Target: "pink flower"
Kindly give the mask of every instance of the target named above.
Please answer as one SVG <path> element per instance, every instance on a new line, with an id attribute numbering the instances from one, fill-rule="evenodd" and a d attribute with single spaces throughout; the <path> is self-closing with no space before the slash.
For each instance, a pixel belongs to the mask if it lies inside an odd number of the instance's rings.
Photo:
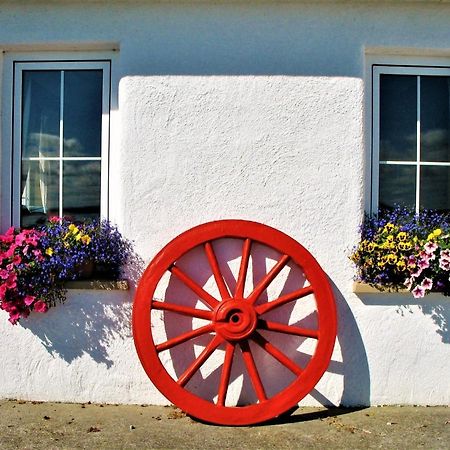
<path id="1" fill-rule="evenodd" d="M 445 249 L 440 252 L 441 256 L 441 258 L 445 258 L 450 259 L 450 251 L 449 249 Z"/>
<path id="2" fill-rule="evenodd" d="M 57 223 L 61 221 L 61 218 L 57 216 L 53 216 L 49 218 L 49 221 L 52 223 Z"/>
<path id="3" fill-rule="evenodd" d="M 425 269 L 429 267 L 430 264 L 428 259 L 422 259 L 418 261 L 418 265 L 421 269 Z"/>
<path id="4" fill-rule="evenodd" d="M 6 279 L 9 277 L 9 271 L 4 269 L 0 270 L 0 278 L 5 280 Z"/>
<path id="5" fill-rule="evenodd" d="M 422 281 L 421 285 L 424 289 L 429 290 L 432 288 L 433 284 L 433 283 L 432 279 L 428 278 L 426 278 Z"/>
<path id="6" fill-rule="evenodd" d="M 8 319 L 10 323 L 14 325 L 17 324 L 17 323 L 20 318 L 20 313 L 16 312 L 14 313 L 10 313 L 9 315 L 9 319 Z"/>
<path id="7" fill-rule="evenodd" d="M 38 300 L 34 305 L 34 311 L 42 313 L 44 313 L 48 311 L 48 307 L 47 304 L 42 301 Z"/>
<path id="8" fill-rule="evenodd" d="M 14 256 L 15 249 L 18 247 L 14 244 L 12 244 L 9 249 L 5 252 L 4 256 L 7 258 L 10 258 Z"/>
<path id="9" fill-rule="evenodd" d="M 11 273 L 6 281 L 6 286 L 8 289 L 12 289 L 16 287 L 17 285 L 17 276 L 15 273 Z"/>
<path id="10" fill-rule="evenodd" d="M 417 269 L 413 272 L 411 272 L 411 276 L 412 278 L 416 278 L 420 276 L 423 270 L 421 267 L 417 267 Z"/>
<path id="11" fill-rule="evenodd" d="M 29 306 L 34 302 L 35 298 L 34 296 L 26 295 L 24 299 L 24 303 L 28 306 Z"/>
<path id="12" fill-rule="evenodd" d="M 432 242 L 428 242 L 424 245 L 425 251 L 426 253 L 430 255 L 433 254 L 438 247 L 438 246 L 436 243 Z"/>
<path id="13" fill-rule="evenodd" d="M 5 234 L 0 236 L 0 241 L 6 243 L 12 243 L 14 239 L 14 227 L 10 227 Z"/>
<path id="14" fill-rule="evenodd" d="M 29 250 L 29 246 L 27 245 L 23 248 L 22 253 L 25 255 L 27 255 Z"/>
<path id="15" fill-rule="evenodd" d="M 450 269 L 450 260 L 443 258 L 442 257 L 439 261 L 439 267 L 444 270 L 447 271 L 449 271 Z"/>
<path id="16" fill-rule="evenodd" d="M 425 289 L 422 286 L 418 285 L 412 290 L 412 291 L 414 298 L 420 298 L 424 297 L 425 293 Z"/>
<path id="17" fill-rule="evenodd" d="M 3 300 L 6 294 L 7 288 L 6 284 L 2 284 L 1 286 L 0 284 L 0 300 Z"/>
<path id="18" fill-rule="evenodd" d="M 13 259 L 13 264 L 15 265 L 19 265 L 22 261 L 21 257 L 19 255 L 15 255 Z"/>
<path id="19" fill-rule="evenodd" d="M 15 238 L 15 243 L 19 246 L 23 245 L 26 239 L 26 231 L 22 231 L 22 232 L 18 234 Z"/>
<path id="20" fill-rule="evenodd" d="M 407 289 L 410 290 L 412 286 L 413 282 L 413 278 L 409 278 L 405 280 L 404 284 Z"/>

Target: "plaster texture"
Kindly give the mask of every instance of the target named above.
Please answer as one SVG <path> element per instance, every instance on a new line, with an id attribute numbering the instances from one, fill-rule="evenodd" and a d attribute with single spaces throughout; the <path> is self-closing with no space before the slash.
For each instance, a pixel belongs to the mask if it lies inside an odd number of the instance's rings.
<path id="1" fill-rule="evenodd" d="M 450 302 L 440 295 L 418 301 L 407 296 L 352 293 L 353 268 L 347 257 L 358 238 L 358 229 L 370 191 L 370 79 L 367 75 L 368 62 L 390 58 L 399 65 L 423 60 L 450 66 L 449 5 L 434 3 L 383 4 L 382 8 L 372 3 L 256 3 L 244 4 L 115 2 L 107 7 L 98 3 L 0 3 L 0 47 L 3 51 L 2 102 L 2 149 L 1 172 L 2 228 L 8 224 L 10 174 L 9 149 L 11 60 L 19 58 L 90 58 L 100 54 L 112 59 L 112 94 L 110 164 L 110 217 L 134 243 L 145 264 L 169 241 L 181 232 L 203 222 L 226 218 L 254 220 L 278 228 L 299 241 L 315 256 L 333 283 L 338 311 L 338 339 L 329 370 L 303 405 L 450 404 Z M 133 293 L 106 291 L 71 291 L 67 303 L 43 316 L 34 315 L 13 328 L 0 313 L 2 371 L 0 397 L 60 401 L 163 404 L 167 402 L 150 383 L 140 365 L 133 346 L 129 321 Z M 294 322 L 302 318 L 294 311 L 290 320 Z"/>

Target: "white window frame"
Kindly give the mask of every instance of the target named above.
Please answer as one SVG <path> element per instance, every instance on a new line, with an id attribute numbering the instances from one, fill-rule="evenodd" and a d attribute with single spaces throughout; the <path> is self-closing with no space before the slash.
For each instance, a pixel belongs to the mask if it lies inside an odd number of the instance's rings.
<path id="1" fill-rule="evenodd" d="M 379 204 L 379 164 L 402 165 L 416 166 L 416 189 L 415 206 L 416 212 L 419 212 L 420 198 L 420 166 L 450 166 L 450 162 L 426 162 L 420 161 L 421 152 L 420 143 L 420 76 L 450 76 L 450 67 L 437 66 L 407 65 L 392 65 L 384 63 L 371 64 L 372 93 L 371 97 L 372 115 L 372 143 L 371 141 L 372 154 L 371 167 L 372 167 L 371 200 L 371 213 L 377 213 Z M 417 91 L 417 138 L 416 159 L 413 161 L 380 161 L 379 154 L 380 130 L 380 74 L 409 75 L 418 76 Z"/>
<path id="2" fill-rule="evenodd" d="M 100 157 L 83 159 L 89 160 L 96 159 L 101 161 L 101 185 L 100 218 L 109 218 L 109 188 L 111 116 L 111 105 L 115 103 L 115 97 L 112 97 L 112 64 L 114 57 L 110 52 L 89 52 L 75 53 L 45 52 L 39 53 L 8 54 L 4 56 L 3 63 L 2 133 L 2 162 L 1 203 L 1 225 L 3 230 L 10 226 L 20 226 L 21 194 L 21 107 L 22 79 L 21 74 L 23 70 L 102 70 L 103 75 L 102 96 L 102 122 L 101 153 Z M 83 158 L 75 158 L 81 161 Z M 69 160 L 72 158 L 63 158 Z"/>

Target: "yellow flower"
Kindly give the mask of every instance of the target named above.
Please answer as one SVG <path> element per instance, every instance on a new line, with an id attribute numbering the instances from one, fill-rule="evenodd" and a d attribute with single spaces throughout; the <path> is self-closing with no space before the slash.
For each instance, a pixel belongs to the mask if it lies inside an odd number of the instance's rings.
<path id="1" fill-rule="evenodd" d="M 52 248 L 47 248 L 45 251 L 45 252 L 48 256 L 52 256 L 53 254 L 54 253 Z"/>
<path id="2" fill-rule="evenodd" d="M 81 238 L 81 239 L 83 243 L 83 244 L 88 245 L 91 241 L 91 240 L 90 236 L 86 235 L 83 235 Z"/>
<path id="3" fill-rule="evenodd" d="M 400 241 L 405 241 L 407 238 L 407 233 L 405 232 L 400 232 L 399 234 L 398 232 L 397 239 Z"/>
<path id="4" fill-rule="evenodd" d="M 373 252 L 376 247 L 376 244 L 372 242 L 371 242 L 369 243 L 368 243 L 367 247 L 367 251 L 369 252 Z"/>
<path id="5" fill-rule="evenodd" d="M 433 235 L 437 237 L 441 235 L 442 234 L 442 230 L 439 228 L 438 228 L 433 231 Z"/>
<path id="6" fill-rule="evenodd" d="M 387 263 L 390 264 L 395 264 L 397 261 L 397 256 L 394 254 L 392 253 L 387 256 Z"/>
<path id="7" fill-rule="evenodd" d="M 398 245 L 398 249 L 401 250 L 409 250 L 413 247 L 412 246 L 411 242 L 407 241 L 408 242 L 399 242 Z"/>
<path id="8" fill-rule="evenodd" d="M 75 240 L 78 241 L 80 240 L 82 236 L 80 232 L 77 232 L 79 233 L 75 235 Z"/>
<path id="9" fill-rule="evenodd" d="M 392 242 L 394 240 L 394 236 L 391 234 L 389 235 L 388 235 L 386 239 L 387 239 L 388 242 Z"/>
<path id="10" fill-rule="evenodd" d="M 435 237 L 434 233 L 430 233 L 427 238 L 428 241 L 430 241 L 434 239 Z"/>
<path id="11" fill-rule="evenodd" d="M 381 261 L 378 261 L 377 266 L 381 268 L 384 267 L 385 263 L 382 259 Z"/>
<path id="12" fill-rule="evenodd" d="M 389 233 L 392 232 L 395 227 L 395 225 L 391 223 L 387 223 L 384 228 L 385 231 Z"/>
<path id="13" fill-rule="evenodd" d="M 402 271 L 406 270 L 406 265 L 404 261 L 402 260 L 401 260 L 397 262 L 396 266 L 398 270 Z"/>

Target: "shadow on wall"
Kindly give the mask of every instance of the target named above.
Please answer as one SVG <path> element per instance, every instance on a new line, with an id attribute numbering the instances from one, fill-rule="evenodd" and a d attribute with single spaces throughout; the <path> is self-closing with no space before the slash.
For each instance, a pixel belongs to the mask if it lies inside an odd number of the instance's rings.
<path id="1" fill-rule="evenodd" d="M 430 316 L 436 326 L 436 333 L 440 336 L 443 343 L 450 343 L 450 302 L 449 298 L 444 297 L 440 294 L 430 294 L 421 299 L 416 299 L 408 294 L 384 293 L 376 293 L 374 294 L 358 294 L 358 296 L 364 304 L 368 305 L 387 306 L 397 306 L 396 310 L 399 315 L 404 316 L 408 314 L 413 314 L 417 308 L 426 316 Z"/>
<path id="2" fill-rule="evenodd" d="M 366 353 L 355 319 L 342 294 L 334 286 L 338 315 L 338 341 L 341 348 L 342 360 L 331 360 L 328 371 L 333 374 L 343 377 L 343 390 L 341 398 L 336 401 L 345 406 L 369 406 L 370 394 L 370 377 Z M 295 375 L 250 339 L 249 345 L 264 388 L 269 398 L 283 391 L 296 379 Z M 207 401 L 216 401 L 224 362 L 225 346 L 221 345 L 192 376 L 184 388 Z M 173 379 L 179 379 L 189 368 L 212 339 L 212 335 L 204 334 L 160 352 L 160 358 Z M 263 319 L 309 329 L 317 329 L 318 318 L 313 294 L 299 300 L 290 302 L 263 315 Z M 152 311 L 153 333 L 157 345 L 199 328 L 209 322 L 167 311 Z M 279 349 L 296 365 L 305 368 L 313 355 L 317 340 L 259 329 L 258 333 Z M 226 405 L 243 405 L 257 403 L 257 397 L 240 350 L 237 345 L 234 352 Z M 176 265 L 214 297 L 220 298 L 207 258 L 202 248 L 197 247 L 178 260 Z M 213 243 L 221 272 L 230 291 L 235 291 L 242 250 L 242 241 L 235 239 L 222 239 Z M 260 297 L 257 304 L 263 304 L 308 285 L 301 268 L 290 262 Z M 252 248 L 244 296 L 248 296 L 252 289 L 279 259 L 281 255 L 272 249 L 255 243 Z M 192 308 L 205 309 L 198 296 L 177 278 L 172 275 L 161 282 L 155 293 L 156 298 Z M 336 404 L 315 387 L 309 394 L 323 406 L 332 406 Z"/>
<path id="3" fill-rule="evenodd" d="M 109 355 L 109 349 L 114 341 L 129 339 L 131 335 L 130 321 L 131 317 L 131 305 L 128 292 L 120 291 L 90 291 L 74 290 L 69 292 L 68 297 L 64 305 L 58 305 L 43 315 L 34 314 L 31 319 L 21 321 L 21 325 L 30 331 L 40 339 L 43 345 L 51 355 L 61 358 L 70 363 L 86 354 L 90 356 L 95 362 L 105 364 L 108 368 L 112 366 L 113 362 Z"/>

